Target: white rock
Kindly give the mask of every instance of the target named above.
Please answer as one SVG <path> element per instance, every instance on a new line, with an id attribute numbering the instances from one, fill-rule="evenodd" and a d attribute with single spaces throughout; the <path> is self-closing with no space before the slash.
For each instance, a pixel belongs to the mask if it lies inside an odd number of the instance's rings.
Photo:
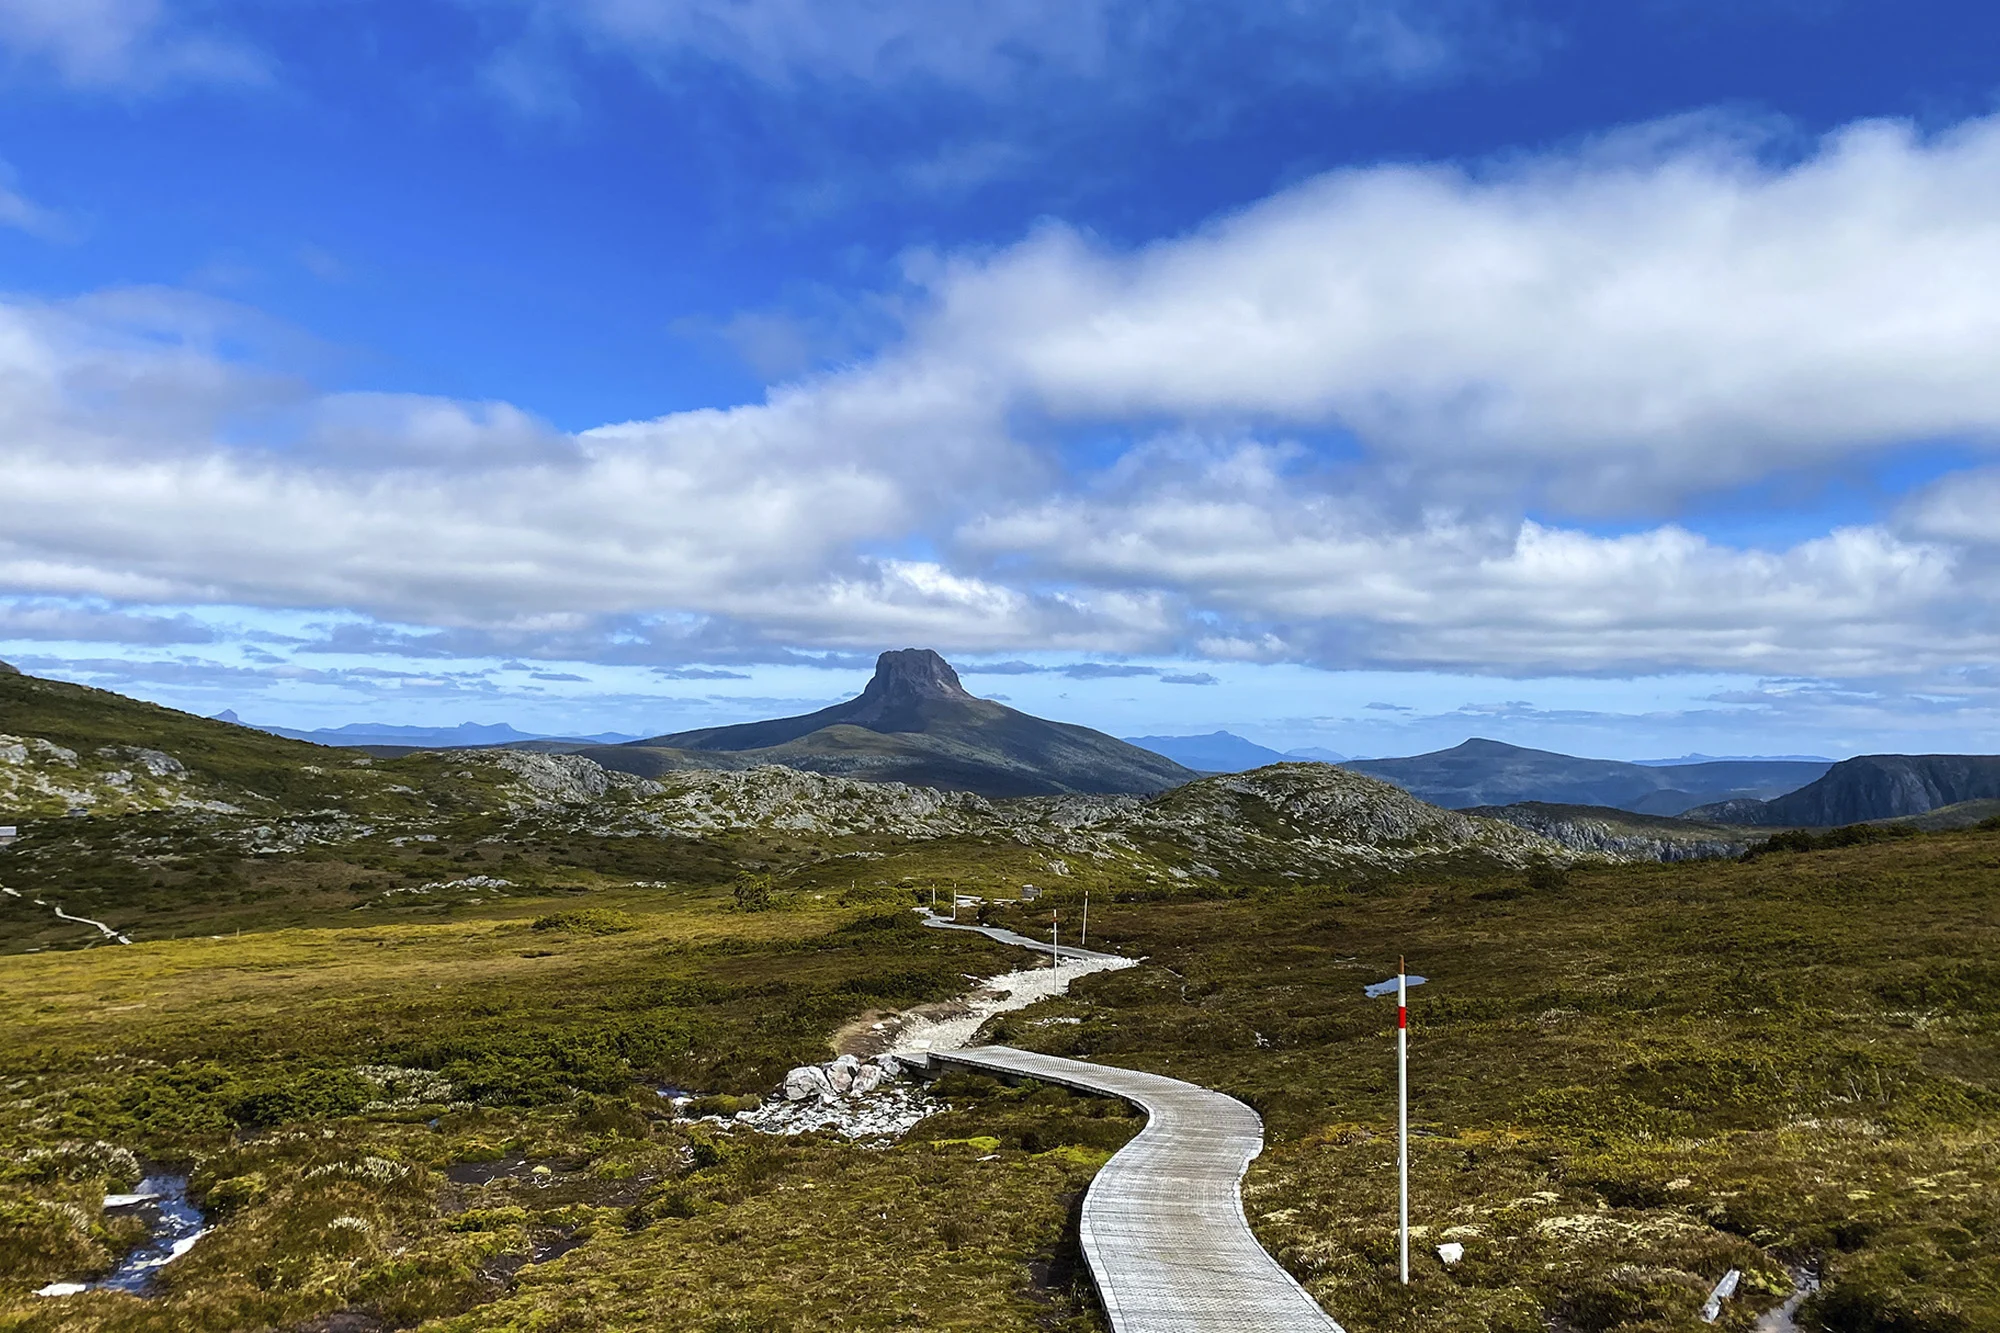
<path id="1" fill-rule="evenodd" d="M 854 1073 L 854 1067 L 835 1062 L 824 1067 L 822 1072 L 835 1094 L 846 1095 L 852 1088 Z"/>
<path id="2" fill-rule="evenodd" d="M 789 1071 L 784 1080 L 784 1096 L 791 1101 L 803 1101 L 815 1098 L 828 1098 L 835 1094 L 824 1070 L 816 1066 L 802 1066 Z"/>
<path id="3" fill-rule="evenodd" d="M 874 1091 L 884 1082 L 884 1077 L 879 1067 L 872 1065 L 862 1067 L 852 1074 L 850 1084 L 850 1092 L 855 1095 L 864 1095 Z"/>
<path id="4" fill-rule="evenodd" d="M 53 1282 L 37 1290 L 34 1294 L 40 1297 L 60 1297 L 82 1293 L 88 1289 L 87 1284 L 70 1282 Z"/>
<path id="5" fill-rule="evenodd" d="M 1465 1250 L 1463 1243 L 1452 1242 L 1438 1245 L 1437 1252 L 1442 1262 L 1447 1266 L 1455 1265 L 1463 1258 Z"/>
<path id="6" fill-rule="evenodd" d="M 872 1064 L 881 1070 L 884 1082 L 898 1080 L 902 1076 L 903 1068 L 901 1063 L 894 1054 L 885 1052 L 876 1056 Z"/>

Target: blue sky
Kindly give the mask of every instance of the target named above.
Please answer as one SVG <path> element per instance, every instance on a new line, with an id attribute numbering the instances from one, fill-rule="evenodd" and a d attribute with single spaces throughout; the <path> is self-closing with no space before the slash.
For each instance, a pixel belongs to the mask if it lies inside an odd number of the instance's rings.
<path id="1" fill-rule="evenodd" d="M 0 0 L 0 641 L 0 655 L 35 671 L 267 723 L 510 721 L 526 729 L 652 732 L 822 704 L 853 690 L 879 648 L 930 644 L 965 664 L 1043 667 L 967 681 L 1031 710 L 1128 734 L 1229 728 L 1269 744 L 1394 754 L 1481 735 L 1608 755 L 1998 749 L 2000 310 L 2000 12 L 1959 3 L 1289 0 L 1264 6 L 1100 0 L 428 0 L 260 5 L 219 0 Z"/>

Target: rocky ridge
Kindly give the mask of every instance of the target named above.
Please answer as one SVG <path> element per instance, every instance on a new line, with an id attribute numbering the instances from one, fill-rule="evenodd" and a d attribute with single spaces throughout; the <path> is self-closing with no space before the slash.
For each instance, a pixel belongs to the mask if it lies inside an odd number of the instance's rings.
<path id="1" fill-rule="evenodd" d="M 8 810 L 53 805 L 99 813 L 122 813 L 133 810 L 176 809 L 235 813 L 238 807 L 201 790 L 181 761 L 159 750 L 134 746 L 105 746 L 86 753 L 41 738 L 0 734 L 0 809 Z"/>
<path id="2" fill-rule="evenodd" d="M 644 780 L 602 771 L 581 755 L 454 751 L 454 761 L 495 765 L 514 778 L 519 798 L 571 807 L 580 831 L 690 837 L 749 830 L 781 831 L 821 837 L 879 836 L 918 841 L 961 836 L 1001 838 L 1048 853 L 1058 876 L 1062 857 L 1160 861 L 1171 878 L 1213 878 L 1252 865 L 1307 879 L 1336 870 L 1392 869 L 1438 855 L 1475 854 L 1512 866 L 1550 858 L 1648 859 L 1639 849 L 1573 848 L 1531 830 L 1426 805 L 1391 784 L 1323 764 L 1297 763 L 1202 779 L 1156 797 L 1062 796 L 990 800 L 969 794 L 815 774 L 774 766 L 732 772 L 684 771 Z M 625 799 L 605 804 L 607 792 Z"/>
<path id="3" fill-rule="evenodd" d="M 1589 807 L 1530 802 L 1506 806 L 1478 808 L 1467 813 L 1519 827 L 1558 843 L 1573 852 L 1618 861 L 1649 861 L 1672 862 L 1737 856 L 1759 839 L 1745 830 L 1695 823 L 1684 819 L 1642 816 Z"/>

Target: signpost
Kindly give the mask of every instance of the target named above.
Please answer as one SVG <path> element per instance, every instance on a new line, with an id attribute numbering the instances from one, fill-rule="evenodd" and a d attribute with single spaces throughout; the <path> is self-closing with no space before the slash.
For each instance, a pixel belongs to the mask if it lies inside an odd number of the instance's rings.
<path id="1" fill-rule="evenodd" d="M 1081 927 L 1078 948 L 1087 948 L 1088 911 L 1089 907 L 1089 894 L 1087 888 L 1084 893 Z"/>
<path id="2" fill-rule="evenodd" d="M 1060 968 L 1059 925 L 1059 912 L 1053 910 L 1051 914 L 1052 926 L 1052 967 L 1056 969 Z"/>
<path id="3" fill-rule="evenodd" d="M 1398 1124 L 1399 1226 L 1401 1280 L 1406 1286 L 1409 1282 L 1408 1092 L 1407 1067 L 1407 991 L 1410 986 L 1425 984 L 1425 977 L 1408 975 L 1404 960 L 1400 959 L 1397 978 L 1364 987 L 1364 996 L 1378 999 L 1393 992 L 1397 997 Z"/>

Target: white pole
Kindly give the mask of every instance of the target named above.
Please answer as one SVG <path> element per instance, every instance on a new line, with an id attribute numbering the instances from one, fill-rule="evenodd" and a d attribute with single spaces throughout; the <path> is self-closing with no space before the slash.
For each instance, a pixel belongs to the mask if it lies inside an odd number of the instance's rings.
<path id="1" fill-rule="evenodd" d="M 1078 948 L 1087 948 L 1087 939 L 1089 896 L 1087 889 L 1084 894 L 1082 922 Z"/>
<path id="2" fill-rule="evenodd" d="M 1398 1146 L 1400 1225 L 1401 1280 L 1405 1286 L 1409 1282 L 1408 1094 L 1407 1065 L 1407 1003 L 1406 964 L 1399 958 L 1398 993 L 1398 1051 L 1399 1107 Z"/>
<path id="3" fill-rule="evenodd" d="M 1056 914 L 1052 912 L 1052 968 L 1059 969 L 1060 963 L 1059 936 L 1059 919 Z"/>

